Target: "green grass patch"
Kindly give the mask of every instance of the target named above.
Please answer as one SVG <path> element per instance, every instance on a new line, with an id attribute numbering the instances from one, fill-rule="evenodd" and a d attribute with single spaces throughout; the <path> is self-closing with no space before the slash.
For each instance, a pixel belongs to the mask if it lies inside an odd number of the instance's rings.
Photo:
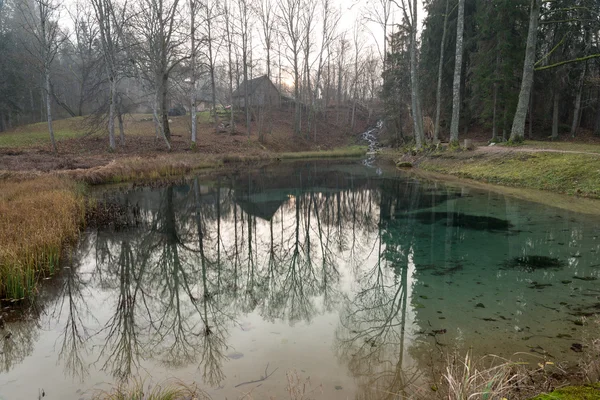
<path id="1" fill-rule="evenodd" d="M 345 147 L 329 150 L 305 151 L 301 152 L 287 152 L 274 155 L 274 157 L 282 159 L 307 159 L 330 158 L 344 158 L 361 157 L 366 154 L 368 150 L 366 146 L 349 146 Z"/>
<path id="2" fill-rule="evenodd" d="M 433 159 L 424 160 L 421 164 L 421 168 L 428 171 L 443 173 L 490 183 L 503 185 L 529 188 L 594 198 L 600 198 L 600 158 L 593 155 L 566 153 L 527 153 L 523 152 L 488 156 L 471 157 L 467 156 L 457 157 L 446 155 Z"/>
<path id="3" fill-rule="evenodd" d="M 20 127 L 7 132 L 0 133 L 0 148 L 8 148 L 29 147 L 50 144 L 50 139 L 47 122 L 41 122 L 39 123 L 31 124 Z M 55 138 L 58 141 L 84 136 L 84 130 L 79 128 L 81 122 L 84 117 L 76 117 L 76 118 L 54 121 L 53 125 Z"/>
<path id="4" fill-rule="evenodd" d="M 535 397 L 529 400 L 600 400 L 600 389 L 597 384 L 594 386 L 577 386 L 565 387 L 546 394 L 542 394 Z"/>

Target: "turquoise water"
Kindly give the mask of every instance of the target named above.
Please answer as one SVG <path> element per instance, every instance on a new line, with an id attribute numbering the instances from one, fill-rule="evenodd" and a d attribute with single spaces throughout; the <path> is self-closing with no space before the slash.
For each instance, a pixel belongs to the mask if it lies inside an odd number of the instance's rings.
<path id="1" fill-rule="evenodd" d="M 434 367 L 455 351 L 472 350 L 475 355 L 493 354 L 531 362 L 576 362 L 582 355 L 576 347 L 597 334 L 595 313 L 600 312 L 598 281 L 600 269 L 600 218 L 524 201 L 493 192 L 443 184 L 390 171 L 382 171 L 352 163 L 300 163 L 193 179 L 172 186 L 112 190 L 99 195 L 103 201 L 119 204 L 126 216 L 108 227 L 89 229 L 74 253 L 72 262 L 61 274 L 45 283 L 34 306 L 21 313 L 3 310 L 11 338 L 0 341 L 0 398 L 33 400 L 43 389 L 48 399 L 86 399 L 120 381 L 135 378 L 151 383 L 174 377 L 203 388 L 214 398 L 288 398 L 289 381 L 322 399 L 384 398 L 387 393 L 426 384 Z"/>

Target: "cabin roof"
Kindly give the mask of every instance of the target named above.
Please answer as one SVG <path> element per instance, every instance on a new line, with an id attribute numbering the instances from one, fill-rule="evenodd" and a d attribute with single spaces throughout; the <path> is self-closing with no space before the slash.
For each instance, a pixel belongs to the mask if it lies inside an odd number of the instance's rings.
<path id="1" fill-rule="evenodd" d="M 240 97 L 245 96 L 245 86 L 248 85 L 248 94 L 249 96 L 253 94 L 259 86 L 265 82 L 271 85 L 277 90 L 277 89 L 270 80 L 267 75 L 263 75 L 263 76 L 249 80 L 244 82 L 233 92 L 232 97 Z"/>

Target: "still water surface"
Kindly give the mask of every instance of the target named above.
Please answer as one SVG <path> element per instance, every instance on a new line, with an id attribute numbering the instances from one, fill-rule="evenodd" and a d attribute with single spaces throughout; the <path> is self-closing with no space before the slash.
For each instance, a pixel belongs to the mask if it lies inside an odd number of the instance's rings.
<path id="1" fill-rule="evenodd" d="M 514 199 L 498 193 L 445 185 L 391 171 L 383 172 L 355 163 L 300 163 L 218 177 L 194 179 L 168 187 L 113 191 L 102 196 L 129 208 L 129 225 L 89 230 L 76 249 L 71 266 L 43 286 L 35 306 L 5 326 L 13 335 L 0 343 L 0 399 L 33 400 L 43 387 L 48 399 L 86 399 L 117 381 L 135 377 L 151 382 L 176 377 L 186 382 L 196 382 L 215 399 L 236 399 L 251 391 L 253 398 L 286 398 L 289 370 L 310 383 L 318 399 L 379 399 L 409 383 L 424 384 L 432 367 L 450 351 L 473 349 L 474 354 L 512 355 L 536 363 L 539 356 L 554 361 L 576 361 L 579 355 L 570 347 L 597 333 L 591 317 L 600 310 L 600 290 L 596 281 L 600 274 L 600 218 Z"/>

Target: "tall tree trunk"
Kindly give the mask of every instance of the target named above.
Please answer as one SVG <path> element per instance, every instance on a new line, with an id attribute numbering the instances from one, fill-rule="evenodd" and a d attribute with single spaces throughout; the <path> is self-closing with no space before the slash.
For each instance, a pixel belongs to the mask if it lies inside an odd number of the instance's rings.
<path id="1" fill-rule="evenodd" d="M 453 87 L 453 101 L 451 127 L 451 134 L 450 143 L 458 143 L 459 126 L 460 118 L 460 107 L 461 101 L 460 96 L 463 50 L 464 22 L 464 6 L 465 0 L 459 0 L 458 7 L 457 33 L 456 42 L 455 65 Z"/>
<path id="2" fill-rule="evenodd" d="M 117 102 L 117 116 L 119 127 L 120 138 L 120 142 L 121 146 L 125 146 L 125 138 L 124 129 L 123 118 L 122 101 L 120 96 L 119 95 Z"/>
<path id="3" fill-rule="evenodd" d="M 115 110 L 117 98 L 116 80 L 112 73 L 109 78 L 110 82 L 110 88 L 109 111 L 108 120 L 109 142 L 110 150 L 114 151 L 116 147 L 115 136 Z"/>
<path id="4" fill-rule="evenodd" d="M 168 105 L 168 76 L 167 72 L 162 74 L 161 91 L 161 109 L 162 125 L 163 135 L 166 140 L 170 142 L 171 138 L 170 128 L 169 124 Z M 168 146 L 170 151 L 170 144 L 169 146 Z"/>
<path id="5" fill-rule="evenodd" d="M 171 151 L 171 145 L 165 131 L 165 127 L 163 122 L 164 118 L 160 119 L 162 118 L 157 114 L 157 111 L 154 111 L 154 118 L 156 126 L 159 128 L 158 131 L 163 138 L 167 147 L 168 151 Z M 160 91 L 157 91 L 156 95 L 156 99 L 155 103 L 158 104 L 159 102 L 158 98 L 161 96 Z M 168 119 L 168 114 L 167 117 Z"/>
<path id="6" fill-rule="evenodd" d="M 533 134 L 532 135 L 533 129 L 533 109 L 534 91 L 532 87 L 529 104 L 529 129 L 528 138 L 531 139 Z"/>
<path id="7" fill-rule="evenodd" d="M 541 0 L 531 0 L 531 6 L 527 42 L 525 59 L 523 69 L 523 74 L 517 108 L 514 117 L 511 133 L 510 140 L 514 142 L 518 142 L 522 141 L 524 137 L 525 123 L 529 99 L 530 101 L 530 93 L 533 85 L 535 57 L 536 53 L 537 31 L 538 30 Z"/>
<path id="8" fill-rule="evenodd" d="M 438 68 L 438 76 L 436 96 L 436 110 L 434 126 L 434 133 L 433 137 L 434 143 L 438 143 L 439 139 L 441 107 L 442 78 L 443 67 L 444 59 L 444 51 L 446 38 L 447 34 L 447 30 L 449 9 L 449 0 L 446 0 L 446 9 L 444 17 L 443 31 L 441 43 L 440 48 L 440 56 Z"/>
<path id="9" fill-rule="evenodd" d="M 196 81 L 196 50 L 195 31 L 196 29 L 195 24 L 196 0 L 190 0 L 190 19 L 191 53 L 190 68 L 191 66 L 191 105 L 190 109 L 191 125 L 191 140 L 194 145 L 197 141 L 197 104 Z"/>
<path id="10" fill-rule="evenodd" d="M 508 113 L 506 105 L 504 105 L 503 112 L 503 127 L 502 138 L 503 142 L 506 142 L 507 140 L 508 119 Z"/>
<path id="11" fill-rule="evenodd" d="M 417 0 L 414 0 L 413 16 L 411 23 L 410 57 L 411 98 L 414 131 L 414 135 L 417 149 L 422 149 L 424 142 L 423 121 L 420 102 L 420 93 L 418 77 L 417 48 L 416 44 L 417 30 L 417 24 L 418 20 L 417 15 Z"/>
<path id="12" fill-rule="evenodd" d="M 498 85 L 495 81 L 494 85 L 493 93 L 494 91 L 493 110 L 493 119 L 492 136 L 491 141 L 496 143 L 497 139 L 497 105 L 498 89 Z"/>
<path id="13" fill-rule="evenodd" d="M 226 38 L 228 49 L 228 70 L 229 86 L 230 116 L 230 123 L 229 130 L 230 134 L 233 134 L 235 129 L 234 126 L 234 112 L 233 89 L 233 79 L 232 42 L 231 19 L 231 10 L 229 5 L 229 1 L 226 0 L 224 9 L 225 23 L 225 28 Z"/>
<path id="14" fill-rule="evenodd" d="M 559 133 L 558 135 L 559 113 L 559 108 L 560 96 L 558 90 L 555 89 L 554 97 L 553 102 L 553 110 L 552 131 L 552 139 L 554 140 L 558 139 Z"/>
<path id="15" fill-rule="evenodd" d="M 578 84 L 578 89 L 575 101 L 575 105 L 573 119 L 571 127 L 571 137 L 575 137 L 579 127 L 580 118 L 581 110 L 581 101 L 586 72 L 586 65 L 584 65 Z"/>
<path id="16" fill-rule="evenodd" d="M 294 53 L 294 59 L 293 64 L 294 72 L 294 86 L 295 106 L 294 129 L 296 134 L 300 136 L 301 130 L 301 117 L 300 96 L 299 87 L 300 81 L 298 61 L 298 51 L 295 47 L 293 51 Z"/>
<path id="17" fill-rule="evenodd" d="M 158 140 L 162 135 L 162 130 L 158 114 L 158 97 L 156 94 L 152 103 L 153 119 L 154 124 L 155 128 L 156 140 Z"/>
<path id="18" fill-rule="evenodd" d="M 596 118 L 594 130 L 594 135 L 599 136 L 600 136 L 600 87 L 598 91 L 596 110 Z"/>
<path id="19" fill-rule="evenodd" d="M 210 68 L 209 67 L 211 86 L 211 110 L 214 122 L 215 133 L 218 133 L 219 119 L 217 113 L 216 104 L 217 106 L 216 97 L 215 70 L 215 61 L 213 53 L 212 32 L 212 17 L 213 19 L 212 10 L 212 5 L 207 5 L 207 25 L 209 58 Z"/>
<path id="20" fill-rule="evenodd" d="M 50 72 L 48 67 L 45 67 L 45 79 L 46 101 L 46 113 L 49 132 L 50 137 L 53 150 L 54 153 L 57 154 L 57 147 L 54 134 L 53 125 L 51 104 L 50 83 Z"/>
<path id="21" fill-rule="evenodd" d="M 337 75 L 338 80 L 337 85 L 337 91 L 336 112 L 336 125 L 339 125 L 340 115 L 340 107 L 342 99 L 342 63 L 338 61 L 338 71 Z M 342 58 L 342 55 L 338 56 Z"/>

